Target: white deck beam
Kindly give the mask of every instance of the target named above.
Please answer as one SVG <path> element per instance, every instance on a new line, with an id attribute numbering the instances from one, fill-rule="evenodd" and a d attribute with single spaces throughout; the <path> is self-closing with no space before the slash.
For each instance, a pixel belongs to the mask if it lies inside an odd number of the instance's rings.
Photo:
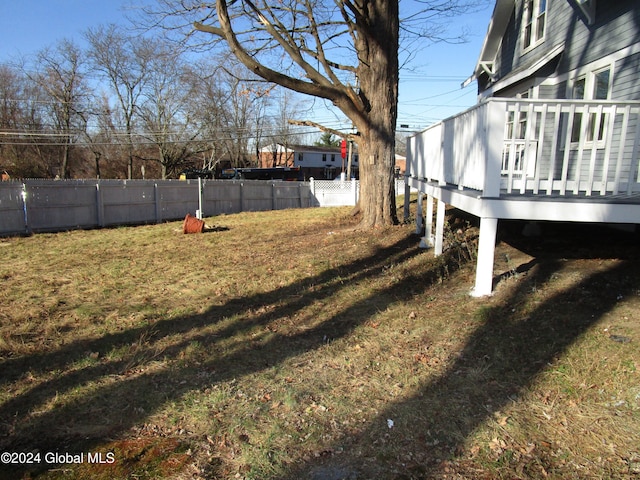
<path id="1" fill-rule="evenodd" d="M 451 187 L 437 185 L 412 178 L 410 182 L 413 187 L 446 203 L 481 218 L 485 217 L 513 220 L 579 222 L 598 223 L 635 223 L 640 224 L 640 194 L 635 203 L 628 197 L 624 204 L 618 199 L 592 195 L 588 197 L 569 196 L 553 198 L 547 195 L 533 195 L 529 196 L 517 194 L 511 196 L 496 198 L 483 198 L 478 191 L 466 190 L 461 190 Z"/>

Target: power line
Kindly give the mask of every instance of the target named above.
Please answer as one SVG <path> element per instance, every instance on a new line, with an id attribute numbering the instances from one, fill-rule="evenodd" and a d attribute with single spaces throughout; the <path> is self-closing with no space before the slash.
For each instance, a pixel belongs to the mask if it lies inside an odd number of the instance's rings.
<path id="1" fill-rule="evenodd" d="M 257 135 L 258 134 L 222 137 L 211 137 L 195 139 L 187 139 L 169 140 L 161 142 L 163 144 L 204 144 L 221 143 L 231 141 L 244 141 L 262 139 L 275 139 L 285 137 L 293 137 L 301 135 L 309 135 L 318 133 L 317 130 L 311 131 L 299 131 L 288 133 L 277 133 Z M 69 144 L 65 143 L 49 142 L 43 143 L 20 141 L 1 141 L 0 145 L 17 146 L 31 146 L 35 145 L 50 146 L 64 146 Z M 116 147 L 127 146 L 130 144 L 118 141 L 116 142 L 80 142 L 72 144 L 78 147 L 103 146 L 112 146 Z M 146 135 L 136 134 L 135 137 L 138 138 L 134 145 L 157 145 L 158 142 L 148 139 Z M 48 138 L 66 137 L 69 135 L 61 134 L 43 135 L 33 134 L 34 138 L 38 136 Z M 4 133 L 0 131 L 0 135 Z"/>

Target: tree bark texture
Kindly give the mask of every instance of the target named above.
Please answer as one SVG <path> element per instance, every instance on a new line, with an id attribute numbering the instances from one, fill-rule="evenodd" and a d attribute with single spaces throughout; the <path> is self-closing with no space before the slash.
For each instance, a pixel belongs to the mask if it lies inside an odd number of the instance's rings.
<path id="1" fill-rule="evenodd" d="M 367 113 L 366 121 L 357 124 L 361 136 L 358 142 L 360 159 L 360 207 L 362 214 L 361 226 L 366 228 L 397 223 L 394 180 L 395 156 L 395 131 L 397 116 L 398 78 L 398 50 L 399 22 L 398 1 L 374 0 L 365 3 L 363 10 L 364 17 L 356 20 L 356 28 L 359 33 L 356 44 L 359 61 L 357 72 L 360 86 L 360 94 Z"/>

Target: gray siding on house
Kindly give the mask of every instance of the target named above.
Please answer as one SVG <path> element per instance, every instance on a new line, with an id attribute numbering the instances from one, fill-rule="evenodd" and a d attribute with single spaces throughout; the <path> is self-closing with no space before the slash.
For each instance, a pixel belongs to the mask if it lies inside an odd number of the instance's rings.
<path id="1" fill-rule="evenodd" d="M 547 0 L 547 11 L 544 41 L 534 48 L 523 53 L 522 48 L 522 21 L 524 0 L 515 0 L 515 6 L 496 56 L 494 70 L 498 81 L 539 61 L 554 48 L 564 44 L 564 49 L 556 70 L 552 75 L 559 76 L 588 65 L 624 48 L 640 44 L 640 3 L 636 0 L 598 1 L 595 24 L 588 25 L 578 7 L 568 0 Z M 613 90 L 612 98 L 620 100 L 640 99 L 640 84 L 637 80 L 640 62 L 637 54 L 632 57 L 618 61 L 614 67 Z M 566 98 L 566 82 L 556 82 L 552 85 L 542 85 L 539 92 L 540 98 Z M 519 88 L 513 85 L 494 94 L 498 96 L 512 96 Z M 538 72 L 542 78 L 550 72 Z"/>
<path id="2" fill-rule="evenodd" d="M 556 84 L 548 85 L 542 84 L 539 89 L 538 98 L 543 99 L 562 99 L 566 98 L 567 82 L 563 81 Z"/>
<path id="3" fill-rule="evenodd" d="M 542 58 L 549 50 L 565 41 L 569 24 L 573 11 L 566 0 L 548 0 L 544 41 L 534 48 L 523 53 L 522 42 L 522 24 L 524 0 L 516 0 L 514 11 L 508 25 L 496 58 L 496 70 L 498 79 L 504 78 L 514 71 L 531 64 Z"/>
<path id="4" fill-rule="evenodd" d="M 596 22 L 591 27 L 580 19 L 574 8 L 567 0 L 555 0 L 553 4 L 562 4 L 565 10 L 571 17 L 566 25 L 562 27 L 567 38 L 565 44 L 565 53 L 559 69 L 559 74 L 565 73 L 581 66 L 587 65 L 608 55 L 629 46 L 640 42 L 640 5 L 635 1 L 621 1 L 611 2 L 599 1 L 597 5 Z"/>
<path id="5" fill-rule="evenodd" d="M 520 25 L 520 21 L 516 22 L 515 9 L 509 21 L 508 26 L 503 37 L 495 59 L 494 70 L 496 73 L 496 77 L 498 80 L 502 78 L 518 66 L 517 60 L 519 56 L 515 54 L 518 49 L 520 32 L 516 25 Z"/>
<path id="6" fill-rule="evenodd" d="M 597 11 L 591 26 L 576 0 L 546 0 L 545 39 L 524 50 L 522 29 L 525 0 L 499 0 L 495 10 L 499 13 L 494 33 L 504 29 L 493 60 L 493 79 L 484 71 L 477 75 L 480 97 L 493 96 L 515 98 L 528 91 L 537 99 L 546 100 L 572 98 L 575 81 L 582 78 L 586 80 L 585 100 L 593 100 L 595 72 L 611 68 L 609 100 L 619 101 L 640 101 L 640 0 L 596 0 Z M 635 170 L 638 161 L 628 144 L 635 139 L 640 116 L 635 113 L 625 116 L 630 110 L 620 104 L 615 111 L 601 106 L 616 115 L 605 113 L 596 121 L 597 110 L 594 106 L 588 114 L 565 109 L 560 115 L 554 115 L 554 103 L 550 102 L 544 121 L 544 131 L 540 131 L 542 123 L 542 113 L 510 113 L 506 121 L 513 121 L 513 114 L 535 128 L 532 137 L 537 149 L 535 163 L 538 174 L 545 172 L 543 178 L 565 181 L 580 181 L 590 185 L 592 179 L 600 179 L 608 184 L 618 178 L 627 178 L 633 170 L 634 182 L 637 178 Z M 603 136 L 600 141 L 590 141 L 582 132 L 579 141 L 572 141 L 574 128 L 584 132 L 591 128 L 589 122 L 596 122 L 602 126 Z M 515 156 L 515 142 L 523 140 L 519 136 L 510 147 L 510 154 Z M 483 51 L 481 58 L 490 63 L 489 57 Z M 557 134 L 558 141 L 552 145 L 550 141 Z M 620 162 L 610 162 L 609 158 L 617 158 Z M 623 134 L 623 117 L 627 128 Z M 528 168 L 525 175 L 533 176 Z M 626 146 L 620 146 L 623 138 Z"/>
<path id="7" fill-rule="evenodd" d="M 636 100 L 640 100 L 640 52 L 617 62 L 615 66 L 612 90 L 612 97 L 615 99 Z"/>

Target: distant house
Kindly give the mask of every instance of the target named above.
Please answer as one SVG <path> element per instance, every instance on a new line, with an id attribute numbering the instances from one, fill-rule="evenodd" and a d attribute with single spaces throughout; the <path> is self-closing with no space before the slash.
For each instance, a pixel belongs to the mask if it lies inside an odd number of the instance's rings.
<path id="1" fill-rule="evenodd" d="M 406 171 L 406 156 L 400 155 L 396 153 L 395 156 L 395 174 L 397 178 L 404 176 L 404 175 Z"/>
<path id="2" fill-rule="evenodd" d="M 450 204 L 480 217 L 480 242 L 474 294 L 485 295 L 492 291 L 494 249 L 498 219 L 506 219 L 640 224 L 640 183 L 638 178 L 640 153 L 640 3 L 636 0 L 497 0 L 479 58 L 469 82 L 477 80 L 479 103 L 467 111 L 443 121 L 410 138 L 408 142 L 407 183 L 438 202 L 438 209 Z M 435 236 L 431 237 L 431 223 L 428 211 L 426 244 L 434 244 L 436 253 L 441 253 L 444 215 L 437 216 Z"/>
<path id="3" fill-rule="evenodd" d="M 259 165 L 263 168 L 279 166 L 299 167 L 303 173 L 304 178 L 327 179 L 333 180 L 348 169 L 348 158 L 343 159 L 341 155 L 341 147 L 310 146 L 289 144 L 285 146 L 281 144 L 274 144 L 262 148 L 260 152 Z M 351 170 L 352 177 L 358 178 L 359 157 L 357 149 L 353 146 Z"/>

